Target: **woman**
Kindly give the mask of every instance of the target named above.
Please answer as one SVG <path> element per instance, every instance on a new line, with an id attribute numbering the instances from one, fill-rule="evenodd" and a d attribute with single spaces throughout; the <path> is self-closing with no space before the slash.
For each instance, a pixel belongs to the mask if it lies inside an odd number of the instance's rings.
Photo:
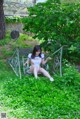
<path id="1" fill-rule="evenodd" d="M 46 62 L 52 58 L 48 57 L 45 61 L 44 58 L 44 54 L 42 54 L 42 51 L 40 45 L 36 45 L 33 50 L 32 53 L 31 52 L 28 56 L 28 60 L 26 61 L 24 65 L 27 65 L 25 64 L 29 65 L 29 62 L 31 64 L 30 69 L 29 71 L 34 74 L 34 75 L 37 80 L 38 76 L 38 73 L 41 73 L 45 76 L 51 80 L 49 81 L 54 81 L 54 80 L 46 70 L 39 65 L 42 64 L 48 63 Z"/>

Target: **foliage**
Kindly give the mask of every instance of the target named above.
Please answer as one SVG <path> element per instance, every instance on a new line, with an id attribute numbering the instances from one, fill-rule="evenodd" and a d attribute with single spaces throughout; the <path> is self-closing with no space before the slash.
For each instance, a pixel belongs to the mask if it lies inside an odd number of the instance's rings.
<path id="1" fill-rule="evenodd" d="M 75 3 L 79 3 L 80 1 L 78 0 L 68 0 L 64 1 L 66 0 L 61 0 L 62 3 L 71 3 L 69 4 Z"/>
<path id="2" fill-rule="evenodd" d="M 9 17 L 5 17 L 5 22 L 8 23 L 19 23 L 23 21 L 24 17 L 14 16 L 7 16 Z"/>
<path id="3" fill-rule="evenodd" d="M 3 40 L 0 40 L 0 46 L 3 46 L 9 43 L 10 41 L 10 34 L 11 33 L 7 32 Z"/>
<path id="4" fill-rule="evenodd" d="M 30 36 L 26 34 L 21 34 L 20 32 L 20 35 L 18 39 L 17 40 L 11 39 L 10 35 L 10 31 L 9 30 L 6 34 L 5 38 L 2 40 L 0 40 L 0 59 L 5 59 L 11 56 L 12 56 L 13 52 L 14 54 L 14 49 L 18 47 L 21 48 L 33 47 L 32 46 L 31 44 L 33 43 L 33 45 L 39 42 L 37 40 L 33 41 L 35 40 Z"/>
<path id="5" fill-rule="evenodd" d="M 18 47 L 21 48 L 30 47 L 30 44 L 27 44 L 28 41 L 32 41 L 31 42 L 35 40 L 30 36 L 29 36 L 26 34 L 20 34 L 20 36 L 14 43 L 14 39 L 12 43 L 12 44 L 14 48 Z M 32 46 L 31 45 L 31 47 L 32 47 Z"/>
<path id="6" fill-rule="evenodd" d="M 76 87 L 77 83 L 80 84 L 80 75 L 77 70 L 75 66 L 68 65 L 67 64 L 65 68 L 64 66 L 63 77 L 62 82 L 64 82 L 64 84 L 68 86 L 73 85 L 75 85 Z"/>
<path id="7" fill-rule="evenodd" d="M 31 118 L 38 119 L 36 118 L 40 119 L 44 118 L 45 119 L 53 119 L 54 116 L 54 119 L 59 119 L 57 118 L 65 119 L 69 118 L 70 119 L 79 118 L 80 114 L 79 109 L 80 111 L 80 107 L 79 96 L 80 96 L 79 89 L 79 81 L 78 83 L 73 85 L 74 84 L 67 86 L 69 85 L 65 85 L 65 80 L 63 83 L 63 77 L 56 76 L 55 78 L 55 82 L 50 82 L 47 78 L 43 77 L 40 77 L 39 80 L 34 80 L 36 79 L 32 76 L 26 76 L 21 80 L 17 77 L 14 74 L 6 62 L 0 61 L 1 70 L 0 71 L 0 103 L 2 107 L 6 107 L 7 113 L 7 115 L 12 117 L 13 116 L 16 118 L 20 119 L 24 119 L 28 118 L 33 119 Z M 70 75 L 70 72 L 66 70 L 65 72 Z M 76 76 L 76 80 L 79 80 L 77 78 Z M 67 80 L 67 78 L 64 79 Z"/>
<path id="8" fill-rule="evenodd" d="M 59 2 L 55 2 L 54 0 L 49 0 L 45 3 L 40 3 L 36 5 L 35 6 L 28 9 L 29 11 L 29 17 L 27 17 L 24 21 L 24 29 L 25 31 L 29 31 L 34 33 L 34 38 L 37 37 L 39 38 L 37 39 L 42 39 L 44 40 L 43 45 L 45 49 L 53 52 L 53 51 L 61 46 L 64 46 L 64 51 L 63 56 L 69 60 L 70 61 L 78 62 L 78 61 L 80 58 L 80 49 L 79 51 L 80 45 L 80 31 L 79 33 L 80 21 L 80 4 L 72 3 L 74 4 L 62 4 L 58 1 Z M 71 49 L 72 45 L 77 49 L 75 50 L 73 50 Z M 75 55 L 78 58 L 76 59 L 75 60 Z M 66 49 L 65 47 L 66 45 Z"/>
<path id="9" fill-rule="evenodd" d="M 30 45 L 25 43 L 25 42 L 30 41 L 34 41 L 34 39 L 32 38 L 33 37 L 26 34 L 20 33 L 20 35 L 18 39 L 17 40 L 13 39 L 11 39 L 10 32 L 9 30 L 6 34 L 5 38 L 4 39 L 0 41 L 0 46 L 3 46 L 10 45 L 15 48 L 18 47 L 26 47 L 26 45 Z"/>

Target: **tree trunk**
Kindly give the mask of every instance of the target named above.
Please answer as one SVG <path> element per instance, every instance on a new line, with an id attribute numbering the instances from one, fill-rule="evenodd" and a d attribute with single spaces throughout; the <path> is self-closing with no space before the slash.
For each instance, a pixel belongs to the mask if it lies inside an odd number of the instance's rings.
<path id="1" fill-rule="evenodd" d="M 4 38 L 5 34 L 5 24 L 4 15 L 3 4 L 4 0 L 0 0 L 0 40 L 2 40 Z"/>

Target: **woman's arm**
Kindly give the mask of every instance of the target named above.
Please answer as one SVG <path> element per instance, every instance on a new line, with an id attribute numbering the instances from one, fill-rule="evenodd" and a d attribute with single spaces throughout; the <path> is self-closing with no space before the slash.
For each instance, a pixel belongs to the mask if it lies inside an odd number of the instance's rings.
<path id="1" fill-rule="evenodd" d="M 45 59 L 47 60 L 42 59 L 42 64 L 46 64 L 46 63 L 53 58 L 49 57 L 47 58 Z"/>
<path id="2" fill-rule="evenodd" d="M 28 67 L 31 62 L 31 53 L 29 54 L 28 55 L 28 56 L 27 60 L 24 64 L 25 67 L 27 63 Z"/>
<path id="3" fill-rule="evenodd" d="M 24 64 L 25 67 L 27 63 L 28 66 L 30 62 L 30 61 L 28 58 L 27 60 Z"/>

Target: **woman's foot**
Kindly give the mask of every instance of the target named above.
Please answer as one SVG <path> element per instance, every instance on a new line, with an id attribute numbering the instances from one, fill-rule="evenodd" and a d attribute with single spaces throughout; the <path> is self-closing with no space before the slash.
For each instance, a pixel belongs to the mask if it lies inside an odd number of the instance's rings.
<path id="1" fill-rule="evenodd" d="M 50 76 L 50 81 L 53 82 L 55 80 L 51 77 Z"/>

